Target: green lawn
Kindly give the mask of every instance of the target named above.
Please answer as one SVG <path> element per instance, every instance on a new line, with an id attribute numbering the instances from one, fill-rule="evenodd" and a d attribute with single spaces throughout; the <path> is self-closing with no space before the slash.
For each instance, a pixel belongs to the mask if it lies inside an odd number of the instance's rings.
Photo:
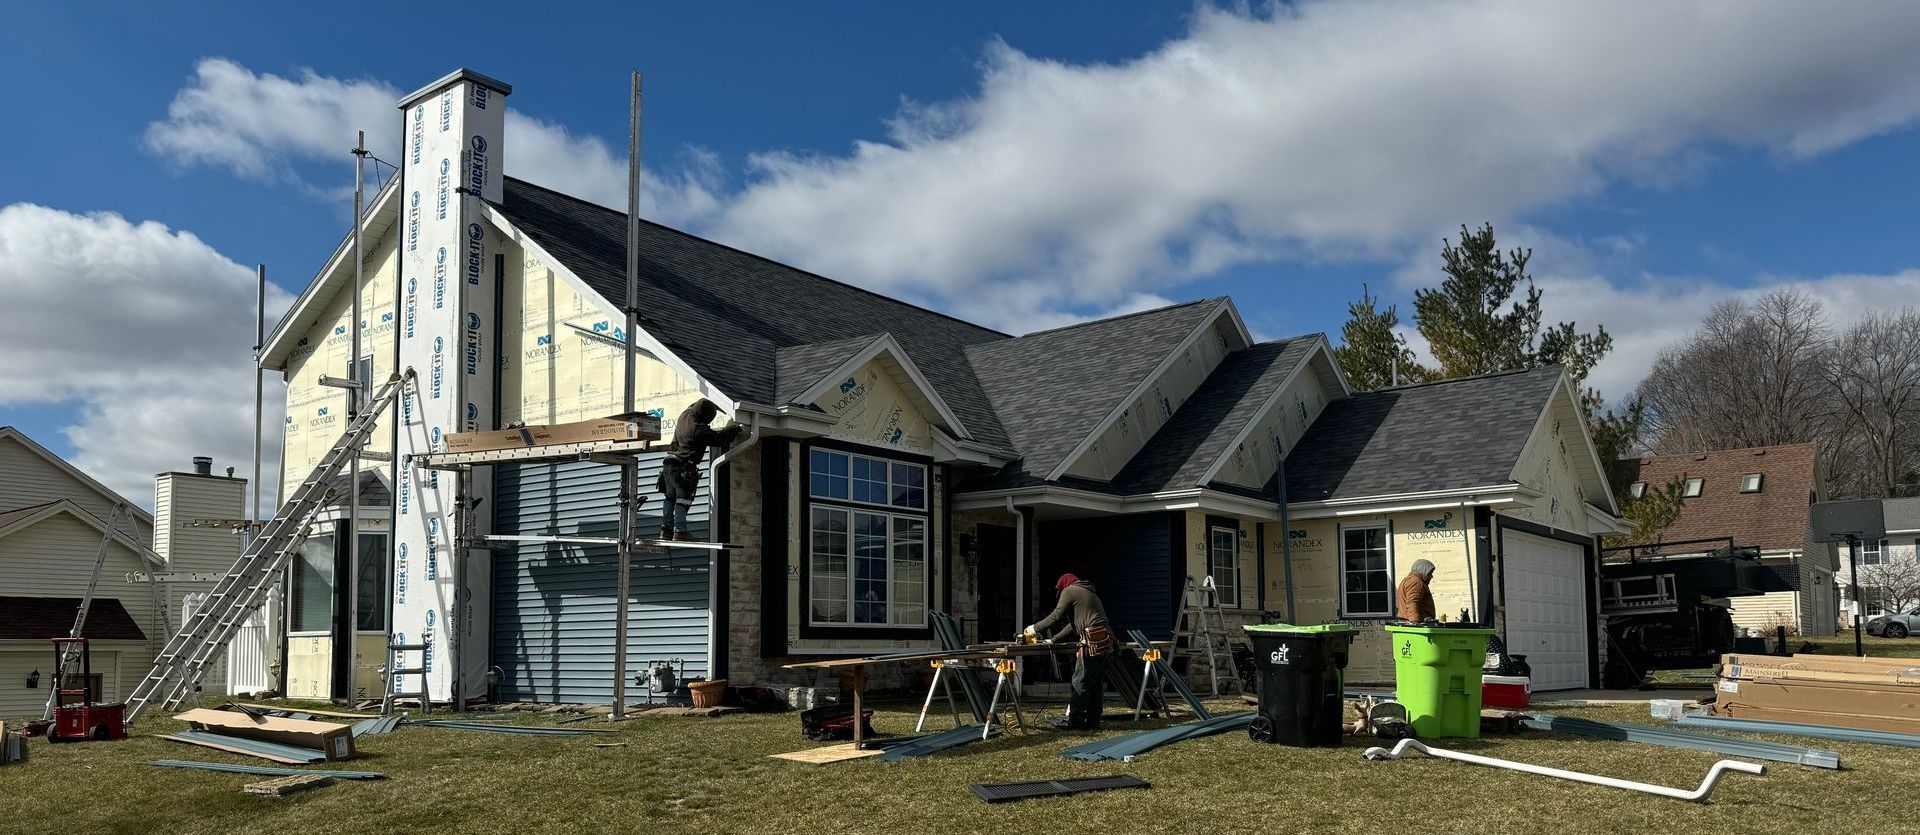
<path id="1" fill-rule="evenodd" d="M 1210 832 L 1720 832 L 1903 831 L 1912 825 L 1912 775 L 1920 770 L 1920 750 L 1840 744 L 1845 772 L 1769 763 L 1766 776 L 1730 775 L 1706 806 L 1441 760 L 1364 761 L 1357 738 L 1338 749 L 1301 749 L 1255 744 L 1239 733 L 1186 742 L 1151 752 L 1135 763 L 1080 763 L 1059 758 L 1060 749 L 1089 737 L 1048 732 L 978 744 L 940 757 L 894 764 L 866 760 L 818 767 L 769 759 L 765 755 L 804 748 L 795 714 L 649 718 L 618 724 L 615 734 L 544 738 L 404 727 L 390 735 L 362 738 L 363 757 L 337 767 L 388 772 L 386 782 L 346 782 L 283 800 L 243 795 L 244 775 L 152 768 L 140 763 L 159 758 L 257 762 L 154 738 L 176 725 L 169 719 L 150 720 L 129 741 L 55 746 L 36 740 L 29 763 L 0 769 L 0 830 L 81 832 L 282 833 L 670 831 L 692 833 L 791 832 Z M 1530 734 L 1455 744 L 1485 754 L 1675 786 L 1696 786 L 1715 756 L 1629 743 Z M 988 806 L 970 795 L 969 783 L 1129 773 L 1153 782 L 1153 789 Z M 1648 722 L 1644 708 L 1567 711 L 1597 718 Z M 875 720 L 883 731 L 911 728 L 911 709 L 902 705 Z M 611 740 L 628 747 L 594 748 Z"/>
<path id="2" fill-rule="evenodd" d="M 1862 632 L 1862 648 L 1866 655 L 1877 657 L 1920 657 L 1920 637 L 1894 639 L 1871 636 Z M 1851 656 L 1855 654 L 1855 646 L 1853 632 L 1849 629 L 1836 636 L 1817 638 L 1791 638 L 1788 644 L 1798 650 L 1802 643 L 1814 645 L 1813 653 L 1818 654 Z"/>

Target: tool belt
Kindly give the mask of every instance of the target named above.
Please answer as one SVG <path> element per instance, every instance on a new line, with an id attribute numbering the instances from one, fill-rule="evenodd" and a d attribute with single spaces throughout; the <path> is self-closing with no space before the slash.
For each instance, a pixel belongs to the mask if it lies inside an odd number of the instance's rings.
<path id="1" fill-rule="evenodd" d="M 1082 640 L 1081 652 L 1090 657 L 1097 657 L 1106 655 L 1112 652 L 1117 648 L 1117 644 L 1106 624 L 1091 624 L 1086 627 Z"/>

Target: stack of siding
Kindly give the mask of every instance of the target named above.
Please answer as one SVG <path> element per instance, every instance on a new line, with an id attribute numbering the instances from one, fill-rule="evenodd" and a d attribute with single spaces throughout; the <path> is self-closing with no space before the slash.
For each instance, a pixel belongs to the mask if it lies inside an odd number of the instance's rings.
<path id="1" fill-rule="evenodd" d="M 1920 735 L 1920 659 L 1870 658 L 1812 655 L 1775 656 L 1755 655 L 1732 655 L 1725 657 L 1719 671 L 1713 714 L 1733 718 L 1788 722 Z"/>

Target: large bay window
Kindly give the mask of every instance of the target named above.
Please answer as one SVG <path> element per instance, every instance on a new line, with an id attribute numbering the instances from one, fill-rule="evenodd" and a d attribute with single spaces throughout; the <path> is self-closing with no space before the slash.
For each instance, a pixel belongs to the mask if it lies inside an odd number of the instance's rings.
<path id="1" fill-rule="evenodd" d="M 808 590 L 811 625 L 921 628 L 926 622 L 929 550 L 928 535 L 927 467 L 922 465 L 816 447 L 808 452 Z"/>

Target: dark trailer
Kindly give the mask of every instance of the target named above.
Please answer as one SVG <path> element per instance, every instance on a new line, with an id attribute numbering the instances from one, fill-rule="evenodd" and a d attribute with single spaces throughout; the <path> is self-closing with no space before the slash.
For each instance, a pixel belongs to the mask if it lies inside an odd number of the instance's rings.
<path id="1" fill-rule="evenodd" d="M 1721 656 L 1734 650 L 1738 634 L 1730 615 L 1730 599 L 1789 589 L 1776 574 L 1761 564 L 1757 547 L 1736 545 L 1730 537 L 1603 548 L 1601 572 L 1601 609 L 1607 619 L 1608 659 L 1604 678 L 1609 687 L 1638 687 L 1655 670 L 1704 668 L 1716 664 Z"/>

